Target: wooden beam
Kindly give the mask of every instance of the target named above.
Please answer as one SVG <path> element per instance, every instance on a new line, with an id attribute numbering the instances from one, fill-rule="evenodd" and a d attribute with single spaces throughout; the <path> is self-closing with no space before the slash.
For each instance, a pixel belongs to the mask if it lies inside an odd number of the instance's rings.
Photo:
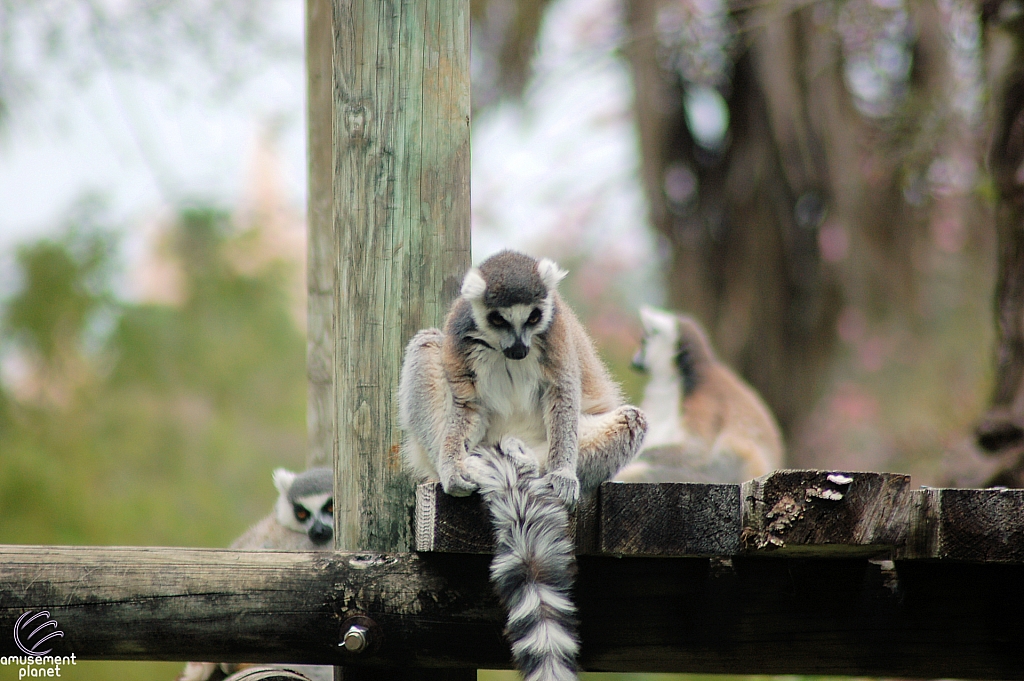
<path id="1" fill-rule="evenodd" d="M 470 263 L 469 146 L 470 104 L 469 67 L 469 3 L 464 0 L 427 0 L 411 3 L 394 0 L 333 0 L 333 217 L 336 248 L 332 262 L 335 304 L 333 322 L 336 499 L 335 518 L 339 549 L 405 551 L 410 549 L 413 487 L 400 462 L 395 393 L 404 344 L 419 329 L 440 324 Z"/>
<path id="2" fill-rule="evenodd" d="M 164 660 L 213 659 L 230 661 L 344 664 L 353 678 L 379 678 L 389 670 L 507 668 L 510 654 L 501 633 L 504 617 L 487 581 L 486 555 L 244 552 L 171 548 L 113 548 L 4 546 L 0 548 L 0 630 L 11 632 L 19 615 L 45 609 L 65 636 L 53 641 L 53 653 L 85 659 Z M 583 668 L 590 671 L 761 674 L 816 674 L 932 678 L 1024 679 L 1024 565 L 940 560 L 883 561 L 751 556 L 724 558 L 625 558 L 585 556 L 580 558 L 577 597 L 581 622 Z M 375 639 L 367 653 L 345 653 L 337 647 L 342 632 L 354 617 L 370 618 Z M 0 656 L 20 655 L 10 634 L 0 637 Z"/>
<path id="3" fill-rule="evenodd" d="M 938 489 L 911 490 L 908 476 L 891 473 L 806 471 L 779 471 L 741 486 L 686 483 L 604 483 L 593 506 L 582 506 L 576 517 L 577 553 L 593 555 L 691 557 L 747 555 L 793 556 L 826 558 L 877 557 L 900 559 L 946 559 L 982 562 L 1024 563 L 1024 490 Z M 416 548 L 420 551 L 488 553 L 493 549 L 487 511 L 478 497 L 454 498 L 444 494 L 437 483 L 427 483 L 417 489 Z"/>

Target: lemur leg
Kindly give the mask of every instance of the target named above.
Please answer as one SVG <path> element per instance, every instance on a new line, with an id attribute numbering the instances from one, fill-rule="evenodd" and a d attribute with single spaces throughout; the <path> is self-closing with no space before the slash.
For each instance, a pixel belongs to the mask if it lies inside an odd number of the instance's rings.
<path id="1" fill-rule="evenodd" d="M 407 346 L 399 386 L 400 424 L 405 431 L 406 441 L 402 451 L 407 464 L 424 477 L 439 479 L 446 493 L 456 496 L 467 496 L 478 488 L 465 473 L 463 462 L 469 451 L 482 437 L 484 431 L 482 420 L 477 412 L 458 403 L 453 394 L 444 370 L 441 347 L 445 336 L 437 329 L 429 329 L 417 333 Z"/>
<path id="2" fill-rule="evenodd" d="M 633 406 L 625 405 L 607 413 L 596 415 L 581 414 L 579 424 L 579 453 L 577 471 L 582 495 L 592 494 L 602 482 L 610 479 L 638 453 L 647 429 L 647 421 L 642 411 Z"/>
<path id="3" fill-rule="evenodd" d="M 777 468 L 771 462 L 771 454 L 757 443 L 746 437 L 740 437 L 723 434 L 718 437 L 714 443 L 711 454 L 712 460 L 720 460 L 726 456 L 731 455 L 738 459 L 742 467 L 740 474 L 740 481 L 750 480 L 770 473 Z"/>

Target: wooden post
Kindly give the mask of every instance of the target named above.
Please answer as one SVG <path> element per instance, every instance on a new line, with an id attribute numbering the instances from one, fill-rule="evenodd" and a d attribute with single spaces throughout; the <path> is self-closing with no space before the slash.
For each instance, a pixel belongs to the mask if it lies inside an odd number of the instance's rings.
<path id="1" fill-rule="evenodd" d="M 334 429 L 334 355 L 335 263 L 337 256 L 337 239 L 335 235 L 332 208 L 333 183 L 332 110 L 332 81 L 333 41 L 331 0 L 306 0 L 307 140 L 308 177 L 307 310 L 307 362 L 308 396 L 307 419 L 308 429 L 307 466 L 331 466 L 333 461 Z"/>
<path id="2" fill-rule="evenodd" d="M 311 466 L 333 462 L 335 478 L 335 548 L 352 550 L 411 551 L 413 488 L 400 463 L 396 392 L 403 347 L 417 329 L 440 324 L 470 260 L 469 166 L 470 162 L 469 0 L 429 0 L 413 4 L 390 0 L 307 0 L 307 61 L 309 92 L 309 458 Z M 336 679 L 374 678 L 372 673 L 351 668 L 335 670 Z M 409 675 L 389 667 L 384 674 L 393 679 Z"/>
<path id="3" fill-rule="evenodd" d="M 410 3 L 393 0 L 333 0 L 333 198 L 334 346 L 333 391 L 336 440 L 334 444 L 336 548 L 349 550 L 408 551 L 412 548 L 411 523 L 414 489 L 400 462 L 396 397 L 399 369 L 405 344 L 418 329 L 439 324 L 470 262 L 469 167 L 470 163 L 469 8 L 468 0 L 426 0 Z M 329 275 L 317 273 L 310 280 L 326 280 Z"/>

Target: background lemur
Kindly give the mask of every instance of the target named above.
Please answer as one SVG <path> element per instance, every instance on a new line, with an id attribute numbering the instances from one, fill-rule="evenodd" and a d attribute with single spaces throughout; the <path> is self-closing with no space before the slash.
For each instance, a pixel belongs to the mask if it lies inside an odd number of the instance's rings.
<path id="1" fill-rule="evenodd" d="M 231 549 L 264 549 L 306 551 L 331 549 L 333 534 L 333 470 L 326 468 L 314 468 L 301 473 L 295 473 L 279 467 L 273 473 L 273 481 L 279 493 L 273 512 L 255 525 L 233 542 Z"/>
<path id="2" fill-rule="evenodd" d="M 780 431 L 770 411 L 753 389 L 717 359 L 704 331 L 692 318 L 643 306 L 640 313 L 644 334 L 641 346 L 634 359 L 634 366 L 650 374 L 642 405 L 650 424 L 640 456 L 616 475 L 616 480 L 639 482 L 666 482 L 677 481 L 739 483 L 768 473 L 781 467 L 783 462 L 783 446 Z"/>
<path id="3" fill-rule="evenodd" d="M 466 274 L 459 297 L 453 304 L 442 330 L 430 329 L 419 332 L 407 346 L 399 384 L 399 422 L 405 433 L 403 453 L 407 465 L 424 478 L 439 479 L 446 493 L 464 497 L 482 486 L 494 520 L 497 550 L 492 567 L 492 581 L 509 610 L 508 633 L 517 665 L 529 678 L 546 681 L 573 678 L 576 643 L 573 603 L 559 585 L 572 584 L 571 567 L 556 560 L 568 539 L 564 524 L 525 521 L 540 508 L 540 517 L 564 513 L 635 456 L 647 426 L 641 410 L 623 404 L 618 386 L 611 380 L 585 330 L 555 289 L 566 273 L 549 259 L 538 260 L 517 252 L 503 250 Z M 528 555 L 512 556 L 513 530 L 524 532 Z M 502 457 L 533 458 L 533 466 L 501 467 Z M 526 495 L 512 492 L 520 484 L 531 490 Z M 562 564 L 562 574 L 552 574 L 551 564 Z M 520 569 L 505 569 L 510 562 L 520 561 Z M 480 459 L 466 466 L 471 454 Z M 502 523 L 501 516 L 520 520 Z M 505 483 L 492 484 L 495 475 Z"/>
<path id="4" fill-rule="evenodd" d="M 254 525 L 231 544 L 230 548 L 257 550 L 316 551 L 331 550 L 333 546 L 333 470 L 326 468 L 314 468 L 298 474 L 280 467 L 273 472 L 273 482 L 279 493 L 273 512 Z M 219 681 L 245 665 L 221 663 L 189 662 L 177 681 Z M 286 668 L 299 672 L 313 681 L 333 681 L 333 666 L 289 665 Z"/>

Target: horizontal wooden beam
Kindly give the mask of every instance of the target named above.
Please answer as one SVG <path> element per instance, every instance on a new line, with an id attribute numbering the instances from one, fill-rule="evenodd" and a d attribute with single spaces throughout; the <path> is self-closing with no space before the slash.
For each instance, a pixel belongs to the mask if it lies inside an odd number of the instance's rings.
<path id="1" fill-rule="evenodd" d="M 65 637 L 51 640 L 54 655 L 76 655 L 78 659 L 201 660 L 335 664 L 364 668 L 501 668 L 509 665 L 509 652 L 501 634 L 504 617 L 487 581 L 487 555 L 239 552 L 169 548 L 114 548 L 2 546 L 0 550 L 0 633 L 0 655 L 20 655 L 12 636 L 17 618 L 29 611 L 47 611 Z M 648 558 L 580 557 L 577 593 L 583 643 L 581 662 L 586 670 L 755 674 L 824 674 L 934 678 L 1024 679 L 1024 565 L 934 560 L 881 561 L 740 555 L 730 558 Z M 336 645 L 351 622 L 368 623 L 373 640 L 368 652 L 348 653 Z"/>
<path id="2" fill-rule="evenodd" d="M 681 483 L 605 483 L 591 504 L 580 505 L 575 524 L 578 554 L 587 555 L 670 557 L 756 556 L 761 555 L 830 558 L 879 557 L 894 559 L 945 559 L 986 562 L 1024 563 L 1024 489 L 912 489 L 909 476 L 889 473 L 795 470 L 778 472 L 740 485 Z M 455 498 L 443 494 L 438 483 L 426 483 L 417 490 L 416 550 L 457 553 L 490 553 L 493 545 L 487 511 L 478 497 Z"/>

